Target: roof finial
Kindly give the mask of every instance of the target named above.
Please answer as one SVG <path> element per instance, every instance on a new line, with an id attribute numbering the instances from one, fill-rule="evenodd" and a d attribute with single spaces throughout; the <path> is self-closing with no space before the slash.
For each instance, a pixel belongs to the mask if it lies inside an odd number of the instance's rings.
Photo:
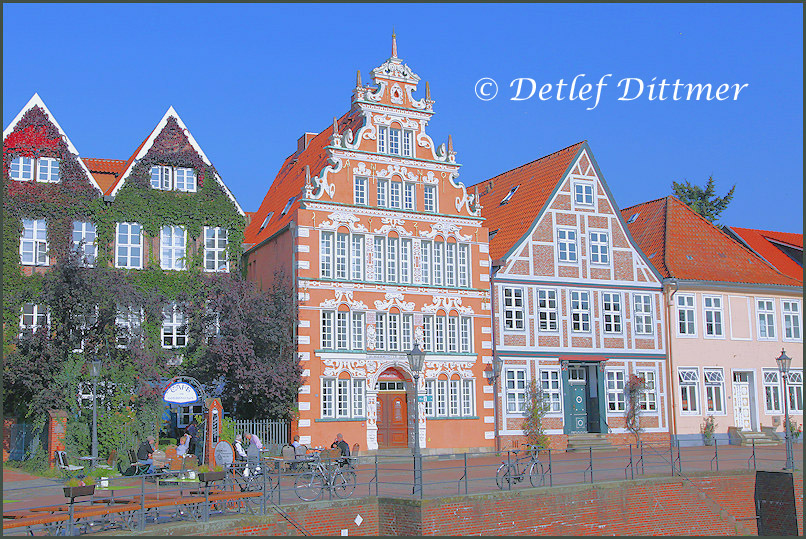
<path id="1" fill-rule="evenodd" d="M 336 117 L 334 115 L 333 122 L 333 133 L 334 135 L 338 135 L 338 121 Z"/>
<path id="2" fill-rule="evenodd" d="M 448 139 L 448 152 L 453 152 L 453 146 L 452 135 L 449 134 Z"/>
<path id="3" fill-rule="evenodd" d="M 428 81 L 426 81 L 425 90 L 425 97 L 427 101 L 430 101 L 431 100 L 430 91 L 430 86 Z"/>
<path id="4" fill-rule="evenodd" d="M 357 70 L 356 87 L 362 87 L 361 73 L 360 70 Z"/>
<path id="5" fill-rule="evenodd" d="M 397 58 L 397 51 L 396 34 L 393 26 L 392 47 L 392 58 Z"/>

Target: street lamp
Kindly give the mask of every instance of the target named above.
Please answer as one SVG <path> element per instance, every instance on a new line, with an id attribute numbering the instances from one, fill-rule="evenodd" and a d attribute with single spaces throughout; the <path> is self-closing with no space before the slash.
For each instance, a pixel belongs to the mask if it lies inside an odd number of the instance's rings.
<path id="1" fill-rule="evenodd" d="M 413 348 L 408 354 L 408 361 L 414 380 L 414 399 L 415 419 L 414 424 L 415 428 L 414 463 L 414 484 L 412 493 L 418 490 L 422 494 L 421 463 L 419 416 L 418 379 L 424 363 L 425 354 L 416 342 Z"/>
<path id="2" fill-rule="evenodd" d="M 489 375 L 489 383 L 493 386 L 494 396 L 494 420 L 495 440 L 496 452 L 500 451 L 499 423 L 498 398 L 498 394 L 496 384 L 502 371 L 503 361 L 500 357 L 494 355 L 492 362 L 492 370 Z"/>
<path id="3" fill-rule="evenodd" d="M 790 427 L 788 393 L 787 385 L 788 379 L 788 372 L 791 364 L 792 358 L 786 355 L 782 347 L 782 353 L 776 360 L 780 372 L 783 378 L 784 384 L 784 390 L 783 401 L 785 413 L 785 435 L 786 457 L 786 464 L 785 469 L 794 470 L 794 463 L 792 442 L 790 432 Z"/>
<path id="4" fill-rule="evenodd" d="M 92 466 L 94 466 L 98 455 L 97 424 L 97 381 L 100 375 L 102 363 L 100 359 L 97 358 L 89 362 L 87 362 L 89 373 L 93 380 L 93 388 L 92 392 L 93 400 L 93 413 L 92 436 Z"/>

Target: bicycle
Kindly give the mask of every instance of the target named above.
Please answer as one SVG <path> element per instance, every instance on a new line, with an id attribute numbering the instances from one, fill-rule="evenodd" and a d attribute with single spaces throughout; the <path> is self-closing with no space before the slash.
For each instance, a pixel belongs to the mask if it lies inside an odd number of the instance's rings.
<path id="1" fill-rule="evenodd" d="M 324 488 L 333 491 L 338 498 L 347 498 L 351 496 L 356 486 L 356 474 L 350 469 L 344 469 L 338 464 L 334 455 L 327 454 L 328 463 L 323 463 L 319 452 L 310 457 L 311 470 L 301 473 L 296 477 L 294 486 L 297 496 L 304 501 L 315 501 L 320 497 Z M 331 457 L 335 460 L 330 461 Z"/>
<path id="2" fill-rule="evenodd" d="M 528 471 L 530 483 L 533 487 L 543 486 L 545 482 L 545 473 L 543 465 L 538 456 L 539 447 L 535 445 L 525 444 L 529 449 L 527 455 L 515 459 L 515 461 L 504 461 L 498 469 L 496 473 L 496 483 L 499 489 L 511 488 L 513 484 L 523 481 Z"/>

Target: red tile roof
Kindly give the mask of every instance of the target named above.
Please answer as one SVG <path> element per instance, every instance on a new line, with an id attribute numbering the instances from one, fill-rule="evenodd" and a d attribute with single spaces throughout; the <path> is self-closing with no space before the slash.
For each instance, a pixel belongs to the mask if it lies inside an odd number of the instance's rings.
<path id="1" fill-rule="evenodd" d="M 803 242 L 803 235 L 799 234 L 735 227 L 725 227 L 760 256 L 773 265 L 781 272 L 802 282 L 803 278 L 803 267 L 782 250 L 779 245 L 799 250 L 802 258 Z"/>
<path id="2" fill-rule="evenodd" d="M 668 196 L 663 198 L 622 209 L 622 214 L 634 240 L 647 256 L 649 260 L 663 276 L 687 280 L 782 285 L 802 287 L 802 283 L 780 272 L 743 245 L 691 209 L 676 197 Z"/>
<path id="3" fill-rule="evenodd" d="M 149 139 L 154 130 L 152 131 L 140 144 L 135 150 L 133 154 L 129 158 L 123 165 L 121 174 L 117 176 L 113 184 L 109 188 L 105 190 L 104 194 L 109 195 L 113 192 L 115 188 L 122 179 L 122 173 L 124 172 L 129 168 L 131 164 L 139 153 L 142 148 Z"/>
<path id="4" fill-rule="evenodd" d="M 333 130 L 332 124 L 314 136 L 306 135 L 308 143 L 304 150 L 296 152 L 287 157 L 272 183 L 258 210 L 254 213 L 244 232 L 244 242 L 253 246 L 268 238 L 288 224 L 294 217 L 299 206 L 305 183 L 305 169 L 309 165 L 311 178 L 318 176 L 323 168 L 328 164 L 326 148 Z M 344 114 L 338 121 L 338 131 L 343 134 L 350 127 L 355 134 L 364 119 L 359 115 L 350 116 L 354 110 Z M 294 201 L 283 216 L 281 214 L 287 203 L 294 196 Z M 261 230 L 261 226 L 268 215 L 273 212 L 272 216 L 267 225 Z"/>
<path id="5" fill-rule="evenodd" d="M 527 232 L 554 190 L 576 158 L 585 142 L 583 141 L 476 184 L 479 190 L 482 214 L 491 234 L 497 230 L 490 240 L 490 256 L 494 261 L 502 258 Z M 515 186 L 517 190 L 505 205 L 500 203 Z M 473 192 L 472 186 L 466 191 Z"/>
<path id="6" fill-rule="evenodd" d="M 90 171 L 104 194 L 108 194 L 124 170 L 125 162 L 121 160 L 109 159 L 85 158 L 81 158 L 84 163 Z"/>

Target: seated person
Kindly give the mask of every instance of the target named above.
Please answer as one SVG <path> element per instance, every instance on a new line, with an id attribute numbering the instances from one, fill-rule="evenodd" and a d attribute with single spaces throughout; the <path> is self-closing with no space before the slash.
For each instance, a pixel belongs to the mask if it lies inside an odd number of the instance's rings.
<path id="1" fill-rule="evenodd" d="M 335 441 L 331 444 L 331 448 L 339 448 L 342 457 L 350 457 L 350 449 L 348 444 L 344 441 L 341 433 L 337 433 Z M 338 461 L 340 466 L 348 465 L 349 461 L 345 458 L 343 458 Z"/>
<path id="2" fill-rule="evenodd" d="M 250 444 L 246 452 L 246 465 L 243 473 L 244 477 L 248 477 L 250 475 L 256 475 L 261 473 L 259 449 L 254 444 Z"/>
<path id="3" fill-rule="evenodd" d="M 156 449 L 156 439 L 152 436 L 148 436 L 138 449 L 137 454 L 138 464 L 149 464 L 148 473 L 150 474 L 154 473 L 156 469 L 154 465 L 153 454 Z"/>
<path id="4" fill-rule="evenodd" d="M 243 441 L 242 436 L 239 434 L 235 436 L 234 442 L 235 460 L 240 461 L 247 461 L 247 454 L 243 447 Z"/>
<path id="5" fill-rule="evenodd" d="M 305 456 L 305 449 L 300 443 L 300 435 L 295 435 L 291 444 L 292 447 L 294 447 L 295 455 L 297 457 L 301 456 Z"/>

